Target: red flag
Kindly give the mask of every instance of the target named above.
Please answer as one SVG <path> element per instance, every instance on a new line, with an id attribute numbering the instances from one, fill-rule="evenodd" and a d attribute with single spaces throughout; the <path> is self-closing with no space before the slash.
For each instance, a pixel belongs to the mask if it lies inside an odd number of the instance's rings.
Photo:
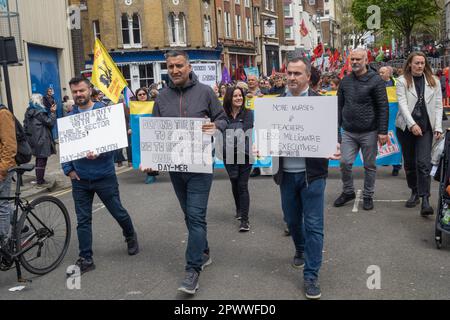
<path id="1" fill-rule="evenodd" d="M 302 37 L 303 37 L 307 36 L 309 32 L 307 28 L 303 19 L 302 19 L 300 27 L 300 33 Z"/>
<path id="2" fill-rule="evenodd" d="M 368 61 L 369 63 L 375 60 L 373 56 L 372 55 L 371 50 L 368 50 L 367 55 L 368 53 Z"/>
<path id="3" fill-rule="evenodd" d="M 286 73 L 286 67 L 285 63 L 283 63 L 281 68 L 280 71 L 282 73 Z"/>
<path id="4" fill-rule="evenodd" d="M 313 49 L 314 55 L 315 57 L 319 57 L 322 56 L 322 55 L 324 51 L 323 52 L 323 47 L 322 43 L 319 43 L 314 50 Z"/>
<path id="5" fill-rule="evenodd" d="M 274 67 L 273 67 L 271 76 L 274 77 L 276 75 L 276 71 Z"/>
<path id="6" fill-rule="evenodd" d="M 349 57 L 348 57 L 344 66 L 341 70 L 341 72 L 339 76 L 340 80 L 341 79 L 345 76 L 346 72 L 347 71 L 351 71 L 352 69 L 350 64 L 350 60 Z"/>

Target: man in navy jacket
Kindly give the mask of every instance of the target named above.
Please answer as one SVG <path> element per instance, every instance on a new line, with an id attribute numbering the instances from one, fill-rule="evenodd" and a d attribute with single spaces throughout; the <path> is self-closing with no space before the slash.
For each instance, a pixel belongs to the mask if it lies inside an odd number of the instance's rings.
<path id="1" fill-rule="evenodd" d="M 72 191 L 77 218 L 77 232 L 79 243 L 79 258 L 76 263 L 82 273 L 95 269 L 95 265 L 93 261 L 92 242 L 92 207 L 94 195 L 97 194 L 108 210 L 120 225 L 127 243 L 128 251 L 129 256 L 137 254 L 139 250 L 136 232 L 135 232 L 131 218 L 126 209 L 122 206 L 120 198 L 117 177 L 115 171 L 113 156 L 115 152 L 110 152 L 98 155 L 90 152 L 86 157 L 78 160 L 67 162 L 62 165 L 65 175 L 70 176 L 72 183 Z M 91 98 L 92 89 L 89 81 L 81 78 L 73 78 L 69 83 L 75 105 L 70 115 L 86 112 L 104 107 L 104 104 L 100 102 L 94 103 Z"/>

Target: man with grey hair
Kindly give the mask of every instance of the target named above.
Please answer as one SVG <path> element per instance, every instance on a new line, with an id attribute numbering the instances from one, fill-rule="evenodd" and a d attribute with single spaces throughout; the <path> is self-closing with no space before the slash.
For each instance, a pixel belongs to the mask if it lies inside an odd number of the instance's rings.
<path id="1" fill-rule="evenodd" d="M 166 61 L 170 80 L 168 87 L 164 88 L 156 98 L 153 110 L 153 116 L 161 117 L 207 118 L 211 120 L 201 128 L 205 134 L 213 135 L 218 128 L 221 132 L 227 127 L 226 115 L 220 102 L 212 89 L 205 85 L 200 83 L 191 66 L 187 53 L 183 51 L 169 51 L 166 55 Z M 207 228 L 206 217 L 208 200 L 213 178 L 213 174 L 198 173 L 170 172 L 171 181 L 183 212 L 188 232 L 188 240 L 186 254 L 185 276 L 178 290 L 190 294 L 195 294 L 199 286 L 198 282 L 200 273 L 204 267 L 211 263 L 207 238 Z M 141 168 L 147 172 L 151 172 L 152 168 Z"/>
<path id="2" fill-rule="evenodd" d="M 343 79 L 338 90 L 338 112 L 339 126 L 342 130 L 339 135 L 339 139 L 342 156 L 341 163 L 341 170 L 343 186 L 343 192 L 334 203 L 334 207 L 341 207 L 356 197 L 354 190 L 352 171 L 353 164 L 358 153 L 362 150 L 362 159 L 364 163 L 365 175 L 363 197 L 363 210 L 373 210 L 373 197 L 375 189 L 376 169 L 376 160 L 378 148 L 378 141 L 382 146 L 388 141 L 388 130 L 389 108 L 387 95 L 384 82 L 378 74 L 368 67 L 368 59 L 366 50 L 358 48 L 351 52 L 350 59 L 352 66 L 352 73 Z"/>

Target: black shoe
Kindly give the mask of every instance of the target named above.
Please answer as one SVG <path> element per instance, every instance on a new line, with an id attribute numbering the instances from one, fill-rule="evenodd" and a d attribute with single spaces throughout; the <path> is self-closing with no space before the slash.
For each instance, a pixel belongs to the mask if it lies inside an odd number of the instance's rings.
<path id="1" fill-rule="evenodd" d="M 80 257 L 76 262 L 75 265 L 76 266 L 80 269 L 80 274 L 84 274 L 85 273 L 93 270 L 96 268 L 94 263 L 92 259 L 88 259 Z M 71 274 L 67 273 L 68 278 L 69 277 L 75 274 L 74 270 Z"/>
<path id="2" fill-rule="evenodd" d="M 392 176 L 398 176 L 399 174 L 399 170 L 394 168 L 392 171 Z"/>
<path id="3" fill-rule="evenodd" d="M 250 226 L 248 221 L 241 221 L 240 228 L 239 227 L 239 232 L 246 232 L 250 231 Z"/>
<path id="4" fill-rule="evenodd" d="M 250 175 L 250 177 L 256 177 L 261 175 L 261 172 L 259 168 L 254 168 Z"/>
<path id="5" fill-rule="evenodd" d="M 412 208 L 419 204 L 420 204 L 420 199 L 418 194 L 417 193 L 417 192 L 412 191 L 410 198 L 406 201 L 405 206 L 406 207 L 408 208 Z"/>
<path id="6" fill-rule="evenodd" d="M 136 231 L 133 236 L 126 238 L 128 254 L 131 255 L 135 255 L 139 252 L 139 248 Z"/>
<path id="7" fill-rule="evenodd" d="M 348 202 L 356 198 L 356 194 L 354 192 L 350 194 L 343 193 L 335 200 L 334 205 L 336 207 L 340 207 L 344 205 Z"/>
<path id="8" fill-rule="evenodd" d="M 425 216 L 433 215 L 434 212 L 433 209 L 429 203 L 429 197 L 422 197 L 422 202 L 420 215 Z"/>
<path id="9" fill-rule="evenodd" d="M 186 271 L 185 277 L 181 285 L 178 289 L 178 290 L 188 294 L 194 295 L 199 288 L 198 279 L 199 281 L 199 273 L 193 270 L 189 270 L 191 271 Z"/>
<path id="10" fill-rule="evenodd" d="M 302 252 L 297 252 L 294 257 L 292 266 L 295 268 L 299 269 L 304 267 L 305 263 L 304 257 L 304 253 Z"/>
<path id="11" fill-rule="evenodd" d="M 320 299 L 321 295 L 321 292 L 320 287 L 317 280 L 305 280 L 304 283 L 304 288 L 305 294 L 307 299 Z"/>
<path id="12" fill-rule="evenodd" d="M 373 199 L 368 197 L 364 197 L 366 198 L 363 198 L 363 209 L 366 210 L 372 210 L 374 208 Z"/>

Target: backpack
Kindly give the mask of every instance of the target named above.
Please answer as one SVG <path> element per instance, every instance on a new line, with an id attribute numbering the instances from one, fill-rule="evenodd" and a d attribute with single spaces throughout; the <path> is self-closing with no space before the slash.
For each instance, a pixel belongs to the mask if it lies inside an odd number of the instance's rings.
<path id="1" fill-rule="evenodd" d="M 25 164 L 31 161 L 32 157 L 32 152 L 31 147 L 27 140 L 25 132 L 23 127 L 14 115 L 13 116 L 15 123 L 16 138 L 17 146 L 17 152 L 15 158 L 17 165 Z M 4 109 L 9 110 L 6 106 L 0 104 L 0 110 Z"/>

